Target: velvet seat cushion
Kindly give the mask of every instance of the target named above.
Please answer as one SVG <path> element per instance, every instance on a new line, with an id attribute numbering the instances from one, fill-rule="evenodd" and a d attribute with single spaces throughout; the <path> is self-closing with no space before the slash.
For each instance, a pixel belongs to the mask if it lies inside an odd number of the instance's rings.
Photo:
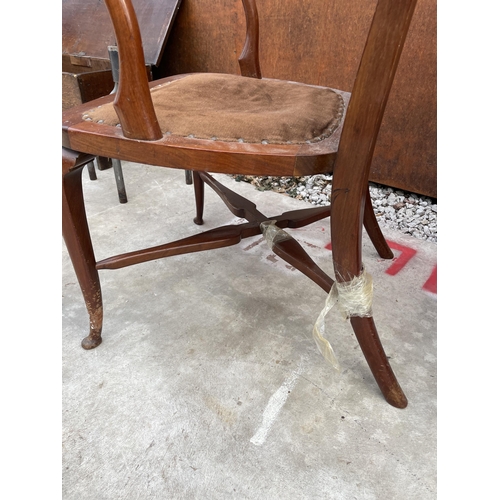
<path id="1" fill-rule="evenodd" d="M 225 74 L 194 74 L 154 87 L 151 91 L 153 103 L 162 133 L 202 139 L 256 143 L 285 144 L 297 144 L 320 141 L 331 135 L 340 124 L 344 111 L 344 101 L 333 89 L 277 80 L 258 79 Z M 82 117 L 86 120 L 116 126 L 120 123 L 111 102 L 89 111 Z"/>

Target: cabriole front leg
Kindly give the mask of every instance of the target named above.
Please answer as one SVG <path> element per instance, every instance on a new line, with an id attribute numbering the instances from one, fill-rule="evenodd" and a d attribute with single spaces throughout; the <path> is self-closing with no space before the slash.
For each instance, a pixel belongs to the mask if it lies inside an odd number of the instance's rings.
<path id="1" fill-rule="evenodd" d="M 63 148 L 62 159 L 62 196 L 63 236 L 84 298 L 90 321 L 90 331 L 88 336 L 83 339 L 81 344 L 84 349 L 91 349 L 97 347 L 102 341 L 101 335 L 103 316 L 103 309 L 100 283 L 85 211 L 82 187 L 82 169 L 93 157 L 77 153 Z"/>

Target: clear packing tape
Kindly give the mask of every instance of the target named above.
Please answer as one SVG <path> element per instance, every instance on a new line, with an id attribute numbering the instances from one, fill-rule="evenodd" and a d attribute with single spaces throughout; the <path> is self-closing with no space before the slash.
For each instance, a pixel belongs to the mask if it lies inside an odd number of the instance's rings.
<path id="1" fill-rule="evenodd" d="M 347 320 L 352 316 L 363 317 L 372 317 L 373 281 L 371 275 L 363 269 L 361 274 L 350 281 L 346 282 L 334 282 L 329 294 L 325 302 L 325 306 L 319 315 L 313 328 L 313 337 L 323 357 L 336 369 L 340 371 L 340 366 L 333 350 L 329 342 L 324 336 L 326 327 L 325 324 L 325 318 L 329 311 L 336 305 L 344 319 Z"/>
<path id="2" fill-rule="evenodd" d="M 372 317 L 373 281 L 371 275 L 363 269 L 361 274 L 346 282 L 334 282 L 325 302 L 324 308 L 320 313 L 313 327 L 313 337 L 319 350 L 325 359 L 336 369 L 340 371 L 340 366 L 329 341 L 324 337 L 326 328 L 325 323 L 325 319 L 329 311 L 336 305 L 344 319 L 347 320 L 352 316 L 363 317 Z M 291 236 L 282 229 L 276 226 L 276 221 L 267 221 L 260 224 L 261 230 L 271 250 L 274 244 L 291 238 Z"/>
<path id="3" fill-rule="evenodd" d="M 273 245 L 281 241 L 287 240 L 292 238 L 287 232 L 277 226 L 275 220 L 271 220 L 260 223 L 260 228 L 265 239 L 270 249 L 273 251 Z"/>

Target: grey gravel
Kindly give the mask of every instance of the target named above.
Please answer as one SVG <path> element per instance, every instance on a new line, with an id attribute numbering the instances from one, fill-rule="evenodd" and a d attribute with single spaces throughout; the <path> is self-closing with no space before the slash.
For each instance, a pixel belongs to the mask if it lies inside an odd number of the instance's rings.
<path id="1" fill-rule="evenodd" d="M 373 207 L 381 228 L 390 228 L 419 239 L 437 243 L 437 200 L 429 197 L 373 183 L 370 183 L 370 191 Z M 332 174 L 318 174 L 317 175 L 297 177 L 247 176 L 238 175 L 232 177 L 237 181 L 251 182 L 258 190 L 271 190 L 282 193 L 297 199 L 301 199 L 317 206 L 322 206 L 330 204 Z"/>

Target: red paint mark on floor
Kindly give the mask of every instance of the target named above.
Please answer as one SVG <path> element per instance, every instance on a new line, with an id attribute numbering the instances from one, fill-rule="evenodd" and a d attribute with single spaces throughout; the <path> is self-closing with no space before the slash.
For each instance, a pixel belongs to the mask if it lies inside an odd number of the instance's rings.
<path id="1" fill-rule="evenodd" d="M 437 294 L 437 266 L 435 266 L 430 276 L 424 285 L 423 284 L 423 289 L 430 293 L 438 295 Z"/>
<path id="2" fill-rule="evenodd" d="M 321 249 L 322 248 L 316 245 L 303 240 L 301 240 L 302 244 L 306 245 L 311 248 L 317 249 Z"/>
<path id="3" fill-rule="evenodd" d="M 258 245 L 264 241 L 266 239 L 263 237 L 255 241 L 246 247 L 242 249 L 245 251 L 247 251 Z"/>
<path id="4" fill-rule="evenodd" d="M 393 260 L 393 262 L 389 268 L 385 272 L 390 275 L 395 275 L 416 255 L 417 251 L 410 247 L 405 246 L 389 240 L 386 240 L 390 248 L 401 252 L 401 254 Z"/>
<path id="5" fill-rule="evenodd" d="M 394 258 L 390 266 L 386 269 L 386 273 L 393 276 L 400 272 L 417 253 L 417 250 L 397 243 L 389 240 L 386 240 L 390 248 L 399 252 L 400 252 L 400 255 Z M 437 295 L 437 264 L 433 269 L 429 277 L 423 286 L 423 290 L 432 294 Z M 329 250 L 333 249 L 331 243 L 325 244 L 325 249 Z"/>
<path id="6" fill-rule="evenodd" d="M 386 240 L 390 248 L 391 248 L 402 253 L 399 256 L 393 259 L 392 264 L 386 271 L 387 274 L 394 275 L 398 273 L 411 259 L 417 252 L 415 249 L 393 242 L 389 240 Z M 331 241 L 324 247 L 328 250 L 332 249 Z"/>

